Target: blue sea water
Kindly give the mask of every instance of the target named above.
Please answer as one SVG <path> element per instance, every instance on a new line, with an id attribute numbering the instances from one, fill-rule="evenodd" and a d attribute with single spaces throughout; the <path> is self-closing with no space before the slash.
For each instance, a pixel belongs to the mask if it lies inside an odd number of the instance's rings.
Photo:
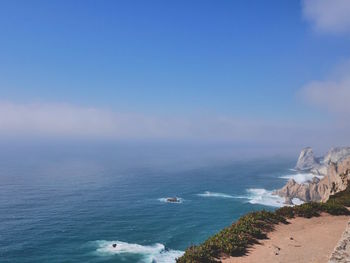
<path id="1" fill-rule="evenodd" d="M 169 262 L 173 262 L 190 245 L 200 243 L 247 212 L 264 209 L 272 210 L 280 205 L 280 200 L 268 192 L 281 186 L 287 181 L 283 177 L 295 173 L 289 170 L 296 163 L 294 158 L 271 157 L 241 158 L 236 155 L 223 157 L 218 155 L 202 154 L 203 150 L 182 152 L 171 148 L 154 150 L 149 148 L 101 147 L 82 147 L 77 145 L 69 147 L 60 146 L 40 147 L 20 147 L 0 150 L 0 262 Z M 181 198 L 181 203 L 167 203 L 164 198 L 175 196 Z M 111 247 L 113 243 L 117 244 L 116 248 Z"/>

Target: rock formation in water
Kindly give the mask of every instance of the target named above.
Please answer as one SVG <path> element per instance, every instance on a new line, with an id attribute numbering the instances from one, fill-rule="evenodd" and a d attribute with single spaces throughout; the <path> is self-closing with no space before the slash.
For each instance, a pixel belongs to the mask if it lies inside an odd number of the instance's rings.
<path id="1" fill-rule="evenodd" d="M 327 201 L 330 195 L 337 193 L 337 192 L 345 190 L 350 179 L 350 147 L 345 148 L 334 148 L 329 151 L 325 157 L 316 159 L 311 148 L 304 148 L 300 155 L 296 167 L 299 170 L 305 172 L 305 171 L 310 172 L 316 175 L 323 175 L 322 179 L 315 177 L 311 181 L 299 184 L 292 179 L 282 188 L 273 193 L 285 198 L 287 204 L 292 204 L 292 199 L 297 198 L 305 202 L 314 201 Z"/>
<path id="2" fill-rule="evenodd" d="M 295 168 L 302 171 L 309 170 L 319 165 L 314 156 L 314 155 L 313 151 L 311 147 L 307 147 L 302 150 L 300 154 Z"/>
<path id="3" fill-rule="evenodd" d="M 165 201 L 172 203 L 180 203 L 180 199 L 176 197 L 169 197 L 165 199 L 167 200 Z"/>

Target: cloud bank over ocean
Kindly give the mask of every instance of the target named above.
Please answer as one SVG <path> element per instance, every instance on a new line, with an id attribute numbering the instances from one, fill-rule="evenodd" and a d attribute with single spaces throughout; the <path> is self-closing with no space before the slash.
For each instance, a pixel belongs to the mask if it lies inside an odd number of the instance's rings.
<path id="1" fill-rule="evenodd" d="M 25 104 L 6 102 L 0 102 L 0 135 L 12 137 L 77 138 L 118 140 L 123 139 L 147 139 L 182 140 L 222 142 L 251 142 L 271 144 L 282 143 L 289 140 L 300 141 L 300 143 L 312 143 L 308 140 L 303 142 L 303 137 L 311 133 L 318 133 L 314 140 L 325 140 L 331 131 L 326 123 L 316 122 L 310 123 L 294 120 L 278 120 L 243 118 L 242 116 L 232 117 L 217 115 L 177 116 L 151 115 L 132 113 L 122 113 L 94 107 L 84 107 L 65 104 L 49 104 L 39 103 Z"/>
<path id="2" fill-rule="evenodd" d="M 183 76 L 184 65 L 192 65 L 180 59 L 178 72 L 174 63 L 165 64 L 160 69 L 167 69 L 165 76 L 173 76 L 162 80 L 159 66 L 147 71 L 153 65 L 145 64 L 146 72 L 136 70 L 135 63 L 130 64 L 132 75 L 120 82 L 115 82 L 115 75 L 122 79 L 126 72 L 102 70 L 93 67 L 92 72 L 83 70 L 83 82 L 79 74 L 67 74 L 66 67 L 58 68 L 54 67 L 54 72 L 61 70 L 62 76 L 68 75 L 67 82 L 58 82 L 51 76 L 43 82 L 39 81 L 49 67 L 45 63 L 35 78 L 25 78 L 25 84 L 18 82 L 17 71 L 12 72 L 14 77 L 0 84 L 5 91 L 0 102 L 0 135 L 4 138 L 57 138 L 111 140 L 179 140 L 199 142 L 230 142 L 244 144 L 299 148 L 308 145 L 319 145 L 326 150 L 332 146 L 348 144 L 350 105 L 350 62 L 338 68 L 340 54 L 335 53 L 332 60 L 326 59 L 325 64 L 330 65 L 325 72 L 335 67 L 334 74 L 326 78 L 311 69 L 302 83 L 286 85 L 289 79 L 303 79 L 303 74 L 293 75 L 293 70 L 285 68 L 287 79 L 280 82 L 271 81 L 279 69 L 285 67 L 277 60 L 271 59 L 259 44 L 255 53 L 250 51 L 236 61 L 248 61 L 238 67 L 226 52 L 222 54 L 226 60 L 213 60 L 220 66 L 230 65 L 228 71 L 215 72 L 212 61 L 207 58 L 207 69 L 199 68 L 198 72 L 190 70 Z M 318 33 L 325 34 L 327 38 L 340 38 L 345 40 L 344 35 L 350 32 L 350 2 L 346 0 L 303 0 L 295 8 L 315 31 L 312 43 L 329 44 L 327 40 L 322 42 Z M 139 83 L 134 83 L 134 75 L 153 76 L 155 81 L 148 82 L 146 77 Z M 205 50 L 205 55 L 219 55 L 216 43 L 212 43 L 211 49 Z M 106 69 L 114 67 L 116 63 L 125 66 L 120 60 L 111 60 L 111 64 L 105 64 Z M 326 46 L 312 54 L 310 59 L 334 46 Z M 226 24 L 218 18 L 212 32 Z M 294 65 L 293 58 L 281 56 L 276 52 L 275 57 L 280 57 Z M 303 36 L 303 30 L 295 28 L 290 32 L 298 32 L 296 39 Z M 294 26 L 297 21 L 304 27 L 299 15 L 289 24 Z M 309 47 L 305 44 L 296 53 L 307 51 Z M 93 76 L 97 71 L 102 75 L 94 82 Z M 84 81 L 96 84 L 82 88 Z M 95 91 L 85 98 L 86 90 Z M 225 36 L 232 32 L 232 27 L 228 27 Z M 65 58 L 72 58 L 76 63 L 75 53 Z M 115 104 L 124 104 L 119 107 L 126 110 L 120 111 Z M 260 74 L 269 78 L 268 82 L 264 81 Z M 271 26 L 267 25 L 264 29 L 268 33 Z M 156 20 L 153 28 L 158 28 L 159 24 Z M 174 82 L 175 79 L 183 79 L 183 82 Z M 36 57 L 29 65 L 37 63 Z M 38 98 L 42 103 L 32 103 Z M 96 61 L 100 54 L 89 61 Z M 167 44 L 171 47 L 175 42 L 171 41 Z M 256 63 L 261 58 L 264 64 Z M 187 17 L 192 21 L 193 13 Z M 191 57 L 184 53 L 184 59 Z M 238 69 L 245 69 L 244 75 Z M 228 14 L 227 19 L 232 19 L 232 15 Z M 275 39 L 285 39 L 279 35 Z M 90 106 L 80 106 L 79 102 Z M 199 50 L 196 46 L 190 50 Z M 48 52 L 53 56 L 57 52 Z M 23 68 L 23 62 L 17 65 Z M 265 66 L 271 70 L 264 71 Z M 194 32 L 198 32 L 198 28 L 194 28 Z M 84 45 L 91 42 L 85 40 Z M 286 46 L 281 42 L 278 46 Z M 13 61 L 13 53 L 9 58 Z M 248 63 L 251 58 L 254 63 Z M 32 71 L 28 76 L 34 76 Z M 119 18 L 113 14 L 112 18 Z M 249 81 L 256 78 L 256 82 Z M 52 46 L 52 50 L 58 50 Z M 241 50 L 237 48 L 231 51 Z"/>

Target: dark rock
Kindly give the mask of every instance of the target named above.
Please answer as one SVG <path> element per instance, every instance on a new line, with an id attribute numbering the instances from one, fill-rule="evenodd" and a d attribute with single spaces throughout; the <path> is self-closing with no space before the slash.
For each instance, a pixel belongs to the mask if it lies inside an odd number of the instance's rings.
<path id="1" fill-rule="evenodd" d="M 176 197 L 170 197 L 166 199 L 167 202 L 178 203 L 180 202 L 180 199 Z"/>

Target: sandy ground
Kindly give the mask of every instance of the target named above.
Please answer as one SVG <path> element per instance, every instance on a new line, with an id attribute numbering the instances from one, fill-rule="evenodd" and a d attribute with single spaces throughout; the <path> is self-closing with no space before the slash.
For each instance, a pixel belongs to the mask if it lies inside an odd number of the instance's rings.
<path id="1" fill-rule="evenodd" d="M 291 224 L 285 225 L 281 224 L 277 225 L 274 231 L 268 234 L 268 240 L 262 240 L 260 244 L 255 245 L 249 249 L 246 256 L 223 259 L 222 262 L 227 263 L 260 263 L 265 262 L 272 263 L 276 262 L 281 263 L 324 263 L 328 262 L 330 256 L 336 246 L 344 231 L 350 218 L 349 216 L 338 216 L 322 215 L 322 216 L 309 219 L 301 218 L 293 219 L 289 221 Z"/>

